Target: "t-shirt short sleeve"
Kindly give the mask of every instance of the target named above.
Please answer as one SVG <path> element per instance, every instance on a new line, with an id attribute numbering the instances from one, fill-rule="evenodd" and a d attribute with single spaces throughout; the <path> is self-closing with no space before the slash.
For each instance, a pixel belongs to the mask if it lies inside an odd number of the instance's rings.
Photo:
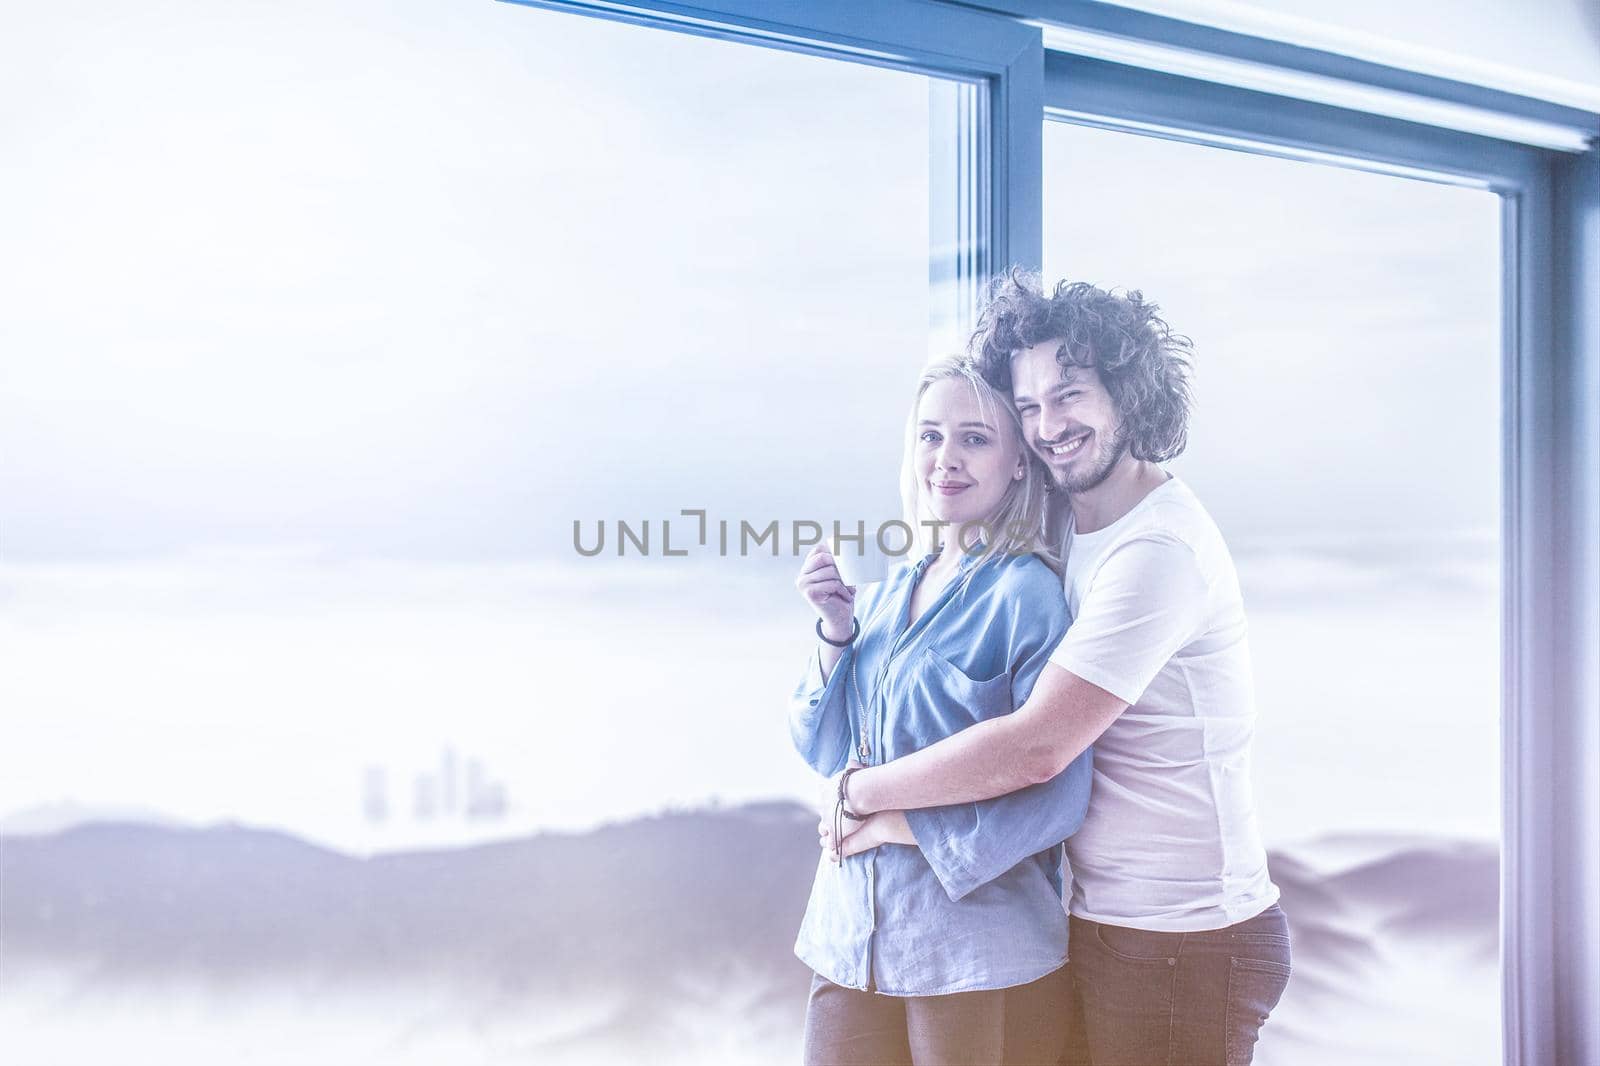
<path id="1" fill-rule="evenodd" d="M 1050 656 L 1051 662 L 1130 704 L 1135 704 L 1162 668 L 1203 629 L 1207 614 L 1209 586 L 1193 548 L 1170 534 L 1146 532 L 1113 546 L 1095 570 L 1064 639 Z"/>

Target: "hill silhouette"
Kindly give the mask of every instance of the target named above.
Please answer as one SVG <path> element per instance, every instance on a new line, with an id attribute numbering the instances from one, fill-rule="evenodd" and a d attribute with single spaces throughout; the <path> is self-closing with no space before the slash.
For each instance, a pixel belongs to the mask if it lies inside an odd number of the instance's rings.
<path id="1" fill-rule="evenodd" d="M 290 997 L 272 1029 L 290 1058 L 325 1049 L 320 1031 L 292 1020 L 309 1008 L 327 1011 L 385 1055 L 409 1047 L 421 1062 L 446 1054 L 416 1040 L 447 1040 L 454 1061 L 569 1063 L 659 1061 L 669 1046 L 677 1061 L 790 1061 L 797 1047 L 809 973 L 791 954 L 817 860 L 813 815 L 797 804 L 775 803 L 655 816 L 578 834 L 543 834 L 485 845 L 357 857 L 313 845 L 286 833 L 231 824 L 195 827 L 116 822 L 78 825 L 53 834 L 0 837 L 0 1008 L 10 999 L 22 1034 L 53 1045 L 103 1026 L 125 994 L 158 998 L 185 987 L 211 1003 L 203 1036 L 225 1050 L 236 1037 L 239 993 Z M 1262 1041 L 1261 1063 L 1416 1062 L 1408 1042 L 1453 1023 L 1465 1044 L 1480 1042 L 1459 1020 L 1493 1008 L 1499 859 L 1493 843 L 1375 835 L 1314 842 L 1269 858 L 1294 935 L 1294 978 Z M 86 1048 L 87 1058 L 112 1053 L 116 1038 L 108 1036 Z"/>

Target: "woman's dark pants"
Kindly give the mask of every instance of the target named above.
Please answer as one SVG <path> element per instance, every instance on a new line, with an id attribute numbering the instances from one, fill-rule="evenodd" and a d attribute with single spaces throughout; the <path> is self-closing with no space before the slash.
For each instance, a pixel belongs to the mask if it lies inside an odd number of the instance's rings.
<path id="1" fill-rule="evenodd" d="M 1066 1047 L 1067 1004 L 1071 996 L 1071 984 L 1066 967 L 1033 982 L 1012 988 L 920 997 L 895 997 L 845 988 L 814 974 L 806 1016 L 804 1062 L 809 1066 L 918 1066 L 996 1064 L 1021 1066 L 1054 1065 Z"/>

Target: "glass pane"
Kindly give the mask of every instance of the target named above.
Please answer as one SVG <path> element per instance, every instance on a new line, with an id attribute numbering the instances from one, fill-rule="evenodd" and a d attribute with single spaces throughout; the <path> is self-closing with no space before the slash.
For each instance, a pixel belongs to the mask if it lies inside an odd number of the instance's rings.
<path id="1" fill-rule="evenodd" d="M 228 1061 L 243 1043 L 274 1060 L 535 1061 L 791 1061 L 807 978 L 790 951 L 816 860 L 814 821 L 786 801 L 814 790 L 784 731 L 783 704 L 815 639 L 793 582 L 794 521 L 894 517 L 905 408 L 934 333 L 950 334 L 982 252 L 969 147 L 981 89 L 905 72 L 501 4 L 454 5 L 400 18 L 385 4 L 225 11 L 189 0 L 146 19 L 104 2 L 35 10 L 32 31 L 0 40 L 0 71 L 34 103 L 1 125 L 0 280 L 0 492 L 7 504 L 0 582 L 0 815 L 7 842 L 7 960 L 0 1043 L 27 1060 L 89 1061 L 134 1042 L 171 1063 Z M 81 841 L 69 892 L 53 879 L 68 838 L 49 831 L 112 817 L 136 822 Z M 781 524 L 781 550 L 738 551 L 741 524 Z M 587 543 L 603 522 L 608 547 L 594 559 L 575 551 L 575 525 Z M 743 973 L 737 1009 L 705 997 Z M 617 557 L 620 521 L 650 544 Z M 102 952 L 77 953 L 87 929 L 108 930 Z M 350 856 L 417 851 L 368 867 Z"/>
<path id="2" fill-rule="evenodd" d="M 1260 819 L 1295 936 L 1295 980 L 1262 1035 L 1260 1063 L 1498 1062 L 1497 978 L 1500 448 L 1500 201 L 1490 193 L 1050 122 L 1045 132 L 1046 275 L 1143 290 L 1196 345 L 1197 405 L 1188 452 L 1171 467 L 1194 486 L 1229 540 L 1240 574 L 1249 618 L 1259 709 L 1253 772 Z"/>

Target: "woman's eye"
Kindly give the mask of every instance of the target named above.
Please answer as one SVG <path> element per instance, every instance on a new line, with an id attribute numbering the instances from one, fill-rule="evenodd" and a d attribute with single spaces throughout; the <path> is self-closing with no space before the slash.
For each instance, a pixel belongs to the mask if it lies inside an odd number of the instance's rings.
<path id="1" fill-rule="evenodd" d="M 920 440 L 925 443 L 937 443 L 939 439 L 938 433 L 931 431 L 924 431 L 920 436 Z"/>
<path id="2" fill-rule="evenodd" d="M 988 444 L 987 438 L 977 434 L 971 434 L 966 439 L 966 443 L 972 446 L 980 446 Z"/>

